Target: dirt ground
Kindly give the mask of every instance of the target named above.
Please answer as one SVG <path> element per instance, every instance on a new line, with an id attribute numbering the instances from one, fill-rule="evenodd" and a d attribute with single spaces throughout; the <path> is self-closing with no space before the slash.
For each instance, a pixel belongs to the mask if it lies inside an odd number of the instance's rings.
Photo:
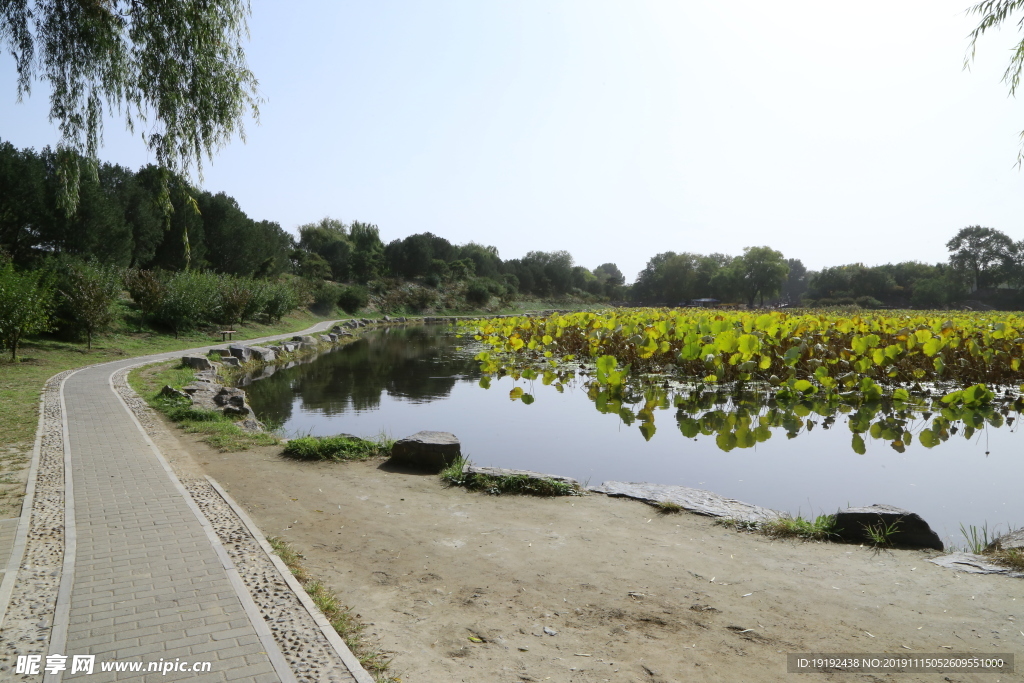
<path id="1" fill-rule="evenodd" d="M 280 458 L 277 446 L 236 453 L 219 453 L 175 429 L 157 440 L 178 469 L 198 468 L 216 479 L 249 513 L 267 535 L 283 537 L 305 556 L 304 565 L 360 614 L 369 636 L 393 655 L 392 672 L 405 683 L 558 681 L 585 682 L 779 681 L 787 678 L 788 652 L 918 654 L 1024 652 L 1024 582 L 1006 577 L 967 575 L 928 563 L 935 551 L 879 551 L 859 546 L 771 539 L 722 527 L 703 517 L 687 514 L 662 515 L 643 503 L 597 495 L 551 499 L 490 495 L 443 487 L 436 476 L 391 472 L 383 460 L 357 463 L 301 463 Z M 809 676 L 814 681 L 1024 681 L 1022 661 L 1015 674 L 865 674 L 839 671 Z"/>

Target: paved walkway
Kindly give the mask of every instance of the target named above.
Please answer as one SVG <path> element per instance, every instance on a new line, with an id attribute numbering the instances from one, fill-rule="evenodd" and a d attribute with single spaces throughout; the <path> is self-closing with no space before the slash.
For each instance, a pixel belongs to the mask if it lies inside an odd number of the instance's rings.
<path id="1" fill-rule="evenodd" d="M 63 391 L 66 430 L 65 483 L 65 556 L 48 652 L 68 655 L 65 672 L 46 675 L 45 681 L 157 680 L 290 682 L 296 679 L 208 522 L 113 389 L 110 378 L 119 369 L 148 360 L 178 357 L 184 351 L 84 368 L 66 379 Z M 160 660 L 177 665 L 209 662 L 209 671 L 171 671 L 164 673 L 100 672 L 100 661 L 143 661 L 143 667 Z M 95 655 L 96 668 L 92 676 L 72 672 L 72 655 Z M 308 332 L 321 330 L 330 323 L 322 323 Z"/>

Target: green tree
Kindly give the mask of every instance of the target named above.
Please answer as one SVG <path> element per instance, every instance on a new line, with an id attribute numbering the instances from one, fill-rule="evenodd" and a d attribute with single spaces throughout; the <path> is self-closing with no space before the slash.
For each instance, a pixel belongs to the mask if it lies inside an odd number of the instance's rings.
<path id="1" fill-rule="evenodd" d="M 972 290 L 997 285 L 1001 280 L 1010 276 L 1016 251 L 1016 246 L 1013 240 L 999 230 L 978 226 L 969 226 L 960 230 L 946 245 L 950 253 L 950 265 L 972 283 Z"/>
<path id="2" fill-rule="evenodd" d="M 763 307 L 765 297 L 775 296 L 780 290 L 788 275 L 789 267 L 782 253 L 766 246 L 745 248 L 743 256 L 739 257 L 738 269 L 740 290 L 747 300 L 749 306 L 753 306 L 756 298 L 760 297 L 760 302 Z"/>
<path id="3" fill-rule="evenodd" d="M 248 68 L 242 46 L 250 10 L 248 0 L 193 0 L 177 2 L 144 2 L 140 0 L 108 0 L 93 2 L 54 2 L 50 0 L 3 0 L 0 4 L 0 44 L 14 56 L 17 73 L 17 96 L 29 95 L 34 81 L 46 81 L 50 88 L 50 118 L 61 132 L 58 148 L 61 185 L 58 201 L 69 215 L 78 207 L 80 174 L 76 156 L 88 157 L 94 174 L 106 111 L 123 111 L 129 131 L 141 124 L 145 143 L 163 171 L 187 175 L 194 168 L 201 173 L 203 157 L 210 157 L 237 133 L 244 134 L 240 123 L 247 114 L 258 115 L 257 82 Z M 161 203 L 169 215 L 170 199 L 165 172 Z"/>
<path id="4" fill-rule="evenodd" d="M 356 282 L 365 283 L 379 275 L 384 267 L 384 246 L 379 237 L 379 230 L 376 225 L 354 221 L 350 227 L 350 239 L 353 245 L 352 266 L 352 275 Z"/>
<path id="5" fill-rule="evenodd" d="M 82 263 L 71 266 L 63 275 L 60 287 L 60 293 L 75 324 L 87 334 L 87 349 L 91 352 L 91 344 L 93 336 L 110 325 L 115 318 L 114 305 L 121 290 L 121 278 L 117 272 L 112 269 Z"/>
<path id="6" fill-rule="evenodd" d="M 16 361 L 19 343 L 25 336 L 51 330 L 53 303 L 53 290 L 44 270 L 25 272 L 17 272 L 12 263 L 8 262 L 0 267 L 0 338 L 11 352 L 11 362 Z"/>

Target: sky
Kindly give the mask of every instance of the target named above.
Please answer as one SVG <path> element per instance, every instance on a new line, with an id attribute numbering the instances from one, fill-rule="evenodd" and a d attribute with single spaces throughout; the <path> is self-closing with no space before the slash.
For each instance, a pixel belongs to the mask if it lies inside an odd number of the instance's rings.
<path id="1" fill-rule="evenodd" d="M 974 20 L 965 2 L 946 0 L 826 3 L 815 0 L 696 2 L 673 0 L 566 0 L 300 1 L 253 0 L 247 56 L 263 98 L 259 123 L 246 123 L 247 140 L 231 142 L 206 164 L 201 187 L 233 196 L 252 219 L 277 221 L 288 231 L 326 216 L 377 224 L 384 242 L 427 230 L 459 245 L 471 241 L 496 246 L 502 258 L 518 258 L 533 250 L 568 250 L 580 266 L 615 262 L 630 282 L 653 255 L 664 251 L 741 254 L 744 247 L 767 245 L 813 269 L 853 262 L 946 261 L 945 243 L 966 225 L 984 225 L 1024 240 L 1024 171 L 1016 166 L 1024 109 L 1000 80 L 1016 38 L 1015 23 L 982 39 L 970 71 L 962 69 Z M 6 54 L 0 62 L 0 138 L 22 148 L 56 145 L 58 129 L 48 122 L 48 88 L 38 83 L 28 99 L 17 104 L 13 60 Z M 101 159 L 135 168 L 151 161 L 142 141 L 115 118 L 107 120 Z"/>

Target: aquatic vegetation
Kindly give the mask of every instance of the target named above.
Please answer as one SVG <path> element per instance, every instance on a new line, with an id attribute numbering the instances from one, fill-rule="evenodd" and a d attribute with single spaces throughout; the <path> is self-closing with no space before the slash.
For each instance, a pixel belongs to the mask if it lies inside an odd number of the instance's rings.
<path id="1" fill-rule="evenodd" d="M 782 428 L 790 439 L 819 425 L 829 430 L 839 414 L 847 414 L 853 451 L 865 454 L 868 439 L 883 440 L 900 453 L 915 442 L 931 449 L 959 432 L 967 439 L 986 426 L 1012 425 L 1024 408 L 1020 386 L 1024 356 L 1024 316 L 1004 313 L 956 313 L 884 312 L 845 316 L 822 312 L 801 314 L 690 309 L 619 309 L 611 311 L 556 314 L 544 318 L 514 317 L 464 322 L 459 328 L 486 348 L 475 356 L 484 375 L 479 384 L 486 389 L 494 376 L 542 382 L 559 390 L 582 383 L 598 411 L 618 416 L 627 426 L 639 420 L 639 430 L 648 441 L 655 434 L 654 411 L 675 408 L 677 426 L 685 437 L 713 436 L 721 450 L 752 447 Z M 531 404 L 535 395 L 516 385 L 509 398 Z"/>

